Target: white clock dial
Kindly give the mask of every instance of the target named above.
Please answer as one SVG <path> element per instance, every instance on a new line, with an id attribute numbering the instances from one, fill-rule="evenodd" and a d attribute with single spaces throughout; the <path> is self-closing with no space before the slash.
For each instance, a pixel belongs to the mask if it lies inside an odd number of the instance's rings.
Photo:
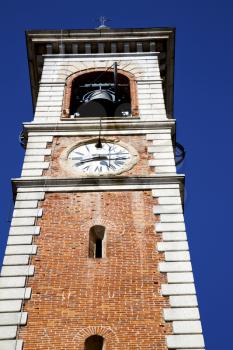
<path id="1" fill-rule="evenodd" d="M 93 142 L 91 142 L 78 146 L 69 153 L 68 159 L 71 163 L 73 168 L 77 169 L 78 172 L 89 175 L 102 175 L 114 173 L 119 173 L 125 170 L 132 160 L 133 156 L 128 149 L 117 143 L 105 141 L 101 142 L 102 146 L 101 148 L 96 148 L 96 140 Z"/>

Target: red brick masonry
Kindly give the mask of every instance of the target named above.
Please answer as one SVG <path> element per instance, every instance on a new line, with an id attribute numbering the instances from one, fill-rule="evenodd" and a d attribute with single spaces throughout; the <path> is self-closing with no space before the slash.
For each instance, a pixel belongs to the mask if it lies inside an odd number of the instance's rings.
<path id="1" fill-rule="evenodd" d="M 156 252 L 156 242 L 161 238 L 154 230 L 154 224 L 157 219 L 152 212 L 152 208 L 155 203 L 150 191 L 126 191 L 124 192 L 54 193 L 48 193 L 41 204 L 43 208 L 43 215 L 37 224 L 41 226 L 41 233 L 34 242 L 38 245 L 38 254 L 31 260 L 35 267 L 35 276 L 29 279 L 28 286 L 32 287 L 32 298 L 26 302 L 24 309 L 29 315 L 27 326 L 21 327 L 19 337 L 24 340 L 24 350 L 83 350 L 85 338 L 96 333 L 102 335 L 106 339 L 105 350 L 166 350 L 165 335 L 171 333 L 170 325 L 163 322 L 162 309 L 168 305 L 168 299 L 160 295 L 160 285 L 165 282 L 164 275 L 158 272 L 158 262 L 163 259 L 163 254 Z M 88 257 L 89 228 L 98 224 L 106 227 L 106 257 L 101 259 L 93 259 Z"/>

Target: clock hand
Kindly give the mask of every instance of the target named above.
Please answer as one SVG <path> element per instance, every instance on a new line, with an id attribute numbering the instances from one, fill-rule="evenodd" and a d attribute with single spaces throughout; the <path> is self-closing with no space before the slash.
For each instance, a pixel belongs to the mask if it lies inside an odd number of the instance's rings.
<path id="1" fill-rule="evenodd" d="M 105 156 L 100 156 L 96 157 L 88 158 L 82 160 L 81 159 L 79 163 L 76 164 L 82 164 L 84 163 L 93 161 L 98 160 L 107 160 L 107 157 Z"/>
<path id="2" fill-rule="evenodd" d="M 125 160 L 130 158 L 128 157 L 117 157 L 113 158 L 108 158 L 108 160 Z"/>

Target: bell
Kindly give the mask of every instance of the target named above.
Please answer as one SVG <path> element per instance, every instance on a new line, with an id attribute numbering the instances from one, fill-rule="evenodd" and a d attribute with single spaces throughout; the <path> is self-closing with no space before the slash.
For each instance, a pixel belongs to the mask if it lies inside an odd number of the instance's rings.
<path id="1" fill-rule="evenodd" d="M 114 102 L 115 98 L 115 96 L 111 91 L 107 90 L 103 90 L 99 89 L 101 90 L 95 90 L 88 93 L 83 98 L 85 102 L 89 102 L 95 100 L 103 100 L 111 102 Z"/>

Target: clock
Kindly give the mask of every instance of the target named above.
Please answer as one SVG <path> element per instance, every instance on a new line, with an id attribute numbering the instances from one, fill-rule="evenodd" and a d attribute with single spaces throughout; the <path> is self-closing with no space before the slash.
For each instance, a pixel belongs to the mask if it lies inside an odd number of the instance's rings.
<path id="1" fill-rule="evenodd" d="M 96 139 L 77 145 L 72 149 L 68 155 L 68 160 L 69 164 L 76 173 L 85 175 L 96 176 L 102 176 L 110 174 L 119 174 L 132 168 L 136 163 L 138 159 L 138 153 L 130 146 L 120 141 L 116 140 L 101 140 L 101 147 L 99 148 L 96 144 L 97 140 Z"/>

